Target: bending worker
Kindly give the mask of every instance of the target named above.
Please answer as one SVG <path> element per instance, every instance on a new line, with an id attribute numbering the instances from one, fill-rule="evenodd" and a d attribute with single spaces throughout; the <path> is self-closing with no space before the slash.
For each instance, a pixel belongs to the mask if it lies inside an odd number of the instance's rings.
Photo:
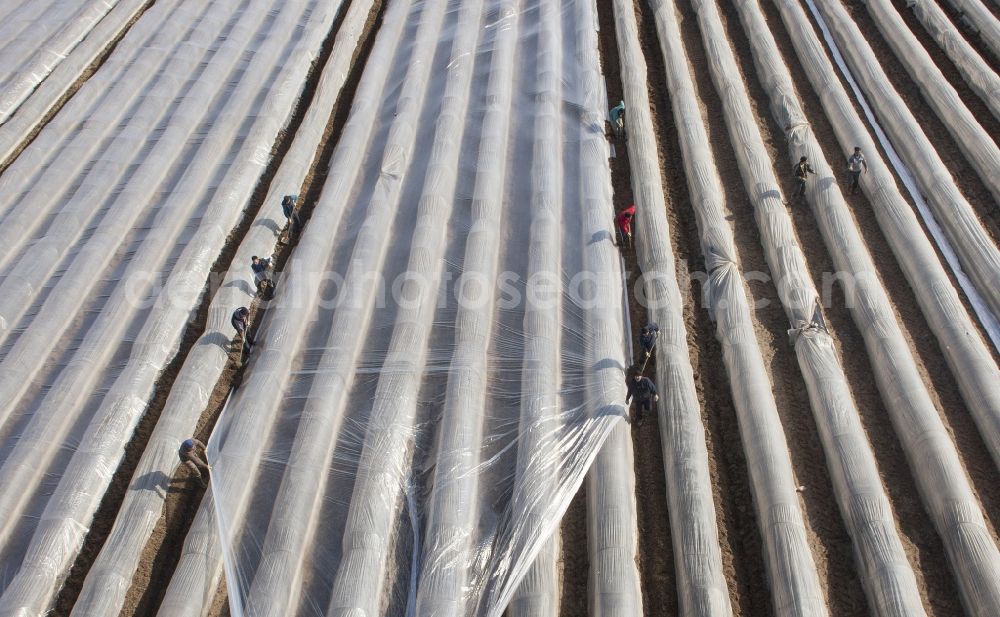
<path id="1" fill-rule="evenodd" d="M 651 355 L 657 341 L 659 332 L 658 325 L 654 322 L 650 322 L 643 327 L 640 337 L 640 344 L 644 351 L 647 358 Z"/>
<path id="2" fill-rule="evenodd" d="M 273 288 L 273 281 L 271 280 L 269 271 L 272 265 L 272 258 L 261 258 L 255 255 L 252 258 L 251 268 L 253 272 L 255 285 L 258 291 L 263 291 L 269 287 Z"/>
<path id="3" fill-rule="evenodd" d="M 240 307 L 234 311 L 231 317 L 231 324 L 246 344 L 248 348 L 252 348 L 254 341 L 249 329 L 249 320 L 250 312 L 247 307 Z"/>
<path id="4" fill-rule="evenodd" d="M 633 204 L 619 212 L 616 216 L 615 220 L 618 231 L 621 237 L 621 246 L 630 248 L 632 245 L 632 225 L 637 207 Z"/>
<path id="5" fill-rule="evenodd" d="M 205 444 L 196 438 L 192 437 L 183 441 L 178 451 L 178 455 L 182 464 L 188 467 L 191 472 L 197 477 L 203 486 L 207 486 L 207 478 L 210 471 L 210 466 L 199 456 L 198 449 L 207 459 L 207 452 Z"/>

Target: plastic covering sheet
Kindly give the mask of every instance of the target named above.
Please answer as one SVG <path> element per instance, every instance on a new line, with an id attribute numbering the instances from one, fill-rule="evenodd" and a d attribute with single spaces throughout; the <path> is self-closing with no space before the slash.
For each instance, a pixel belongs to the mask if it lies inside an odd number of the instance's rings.
<path id="1" fill-rule="evenodd" d="M 965 104 L 895 9 L 889 0 L 866 0 L 866 6 L 883 36 L 918 87 L 920 92 L 950 133 L 996 201 L 1000 201 L 1000 149 Z"/>
<path id="2" fill-rule="evenodd" d="M 9 112 L 5 120 L 0 125 L 0 160 L 6 159 L 14 152 L 39 124 L 46 114 L 75 83 L 86 69 L 126 27 L 130 22 L 147 4 L 149 0 L 119 0 L 104 18 L 99 21 L 65 59 L 58 63 L 17 108 Z M 109 63 L 125 56 L 124 49 L 135 50 L 138 31 L 152 32 L 156 25 L 145 21 L 141 27 L 130 31 L 131 40 L 120 42 L 114 59 L 109 59 Z M 107 75 L 108 70 L 94 75 L 90 79 L 100 79 Z M 93 87 L 90 91 L 95 96 L 100 93 Z"/>
<path id="3" fill-rule="evenodd" d="M 699 238 L 709 274 L 707 300 L 717 324 L 717 335 L 722 345 L 750 473 L 751 487 L 764 547 L 765 559 L 775 615 L 825 615 L 827 611 L 806 536 L 788 450 L 753 324 L 746 287 L 737 259 L 732 231 L 728 223 L 722 189 L 692 83 L 673 4 L 656 0 L 652 1 L 670 89 L 688 183 L 699 232 Z M 714 3 L 695 3 L 711 72 L 728 105 L 740 104 L 724 75 L 739 75 L 724 37 L 714 30 L 721 27 Z M 756 209 L 768 207 L 760 201 L 766 192 L 753 190 L 751 194 Z M 807 296 L 803 306 L 812 307 L 807 288 L 783 292 Z M 727 121 L 736 139 L 738 122 L 730 122 L 731 110 L 727 108 Z M 811 311 L 803 319 L 812 320 Z M 779 194 L 776 186 L 770 193 Z"/>
<path id="4" fill-rule="evenodd" d="M 986 104 L 994 116 L 1000 119 L 1000 79 L 993 69 L 968 42 L 934 0 L 907 0 L 907 4 L 925 29 L 954 64 L 970 87 Z"/>
<path id="5" fill-rule="evenodd" d="M 851 79 L 857 79 L 895 148 L 914 174 L 917 183 L 960 260 L 964 270 L 987 302 L 994 316 L 1000 319 L 1000 252 L 989 236 L 970 204 L 961 194 L 946 167 L 901 97 L 893 88 L 871 48 L 839 2 L 820 1 L 816 3 L 823 10 L 815 12 L 822 28 L 830 32 L 830 40 L 836 39 L 838 49 L 851 67 Z"/>
<path id="6" fill-rule="evenodd" d="M 177 349 L 180 336 L 200 298 L 211 267 L 267 164 L 271 147 L 289 117 L 313 57 L 332 24 L 336 7 L 300 0 L 274 8 L 237 2 L 174 3 L 143 18 L 157 20 L 157 39 L 134 59 L 114 88 L 103 91 L 100 106 L 71 120 L 75 131 L 53 121 L 1 177 L 3 223 L 18 230 L 2 254 L 6 274 L 0 286 L 4 322 L 0 388 L 3 427 L 0 472 L 0 540 L 3 576 L 0 615 L 43 615 L 79 549 L 92 518 L 153 391 L 156 378 Z"/>
<path id="7" fill-rule="evenodd" d="M 113 9 L 118 0 L 40 0 L 30 3 L 22 3 L 0 20 L 0 60 L 0 123 L 6 121 L 12 113 L 31 93 L 70 53 L 107 13 Z"/>
<path id="8" fill-rule="evenodd" d="M 311 166 L 328 119 L 347 76 L 353 54 L 371 9 L 371 3 L 356 2 L 351 4 L 340 28 L 310 107 L 271 184 L 264 204 L 232 260 L 232 264 L 210 305 L 207 328 L 189 353 L 175 381 L 160 418 L 133 476 L 132 490 L 127 493 L 107 541 L 90 569 L 72 614 L 78 617 L 116 616 L 120 612 L 143 550 L 160 516 L 172 474 L 177 466 L 177 445 L 192 434 L 202 412 L 209 403 L 209 396 L 229 360 L 228 343 L 232 330 L 229 320 L 233 307 L 252 305 L 254 285 L 252 272 L 248 266 L 253 255 L 268 255 L 273 249 L 285 220 L 280 206 L 283 195 L 298 193 L 305 173 Z M 222 570 L 222 553 L 216 551 L 216 571 Z"/>
<path id="9" fill-rule="evenodd" d="M 958 11 L 963 21 L 977 32 L 986 45 L 990 48 L 997 58 L 1000 58 L 1000 22 L 984 4 L 981 0 L 947 0 L 949 4 Z"/>
<path id="10" fill-rule="evenodd" d="M 613 238 L 607 149 L 592 7 L 579 1 L 544 7 L 531 2 L 457 0 L 449 3 L 390 1 L 329 170 L 327 183 L 263 320 L 243 383 L 233 394 L 209 443 L 217 531 L 203 514 L 197 517 L 159 614 L 198 615 L 214 592 L 211 554 L 220 539 L 233 615 L 500 615 L 539 551 L 552 549 L 548 539 L 610 431 L 624 423 L 622 283 Z M 611 542 L 621 527 L 635 525 L 613 499 L 605 502 Z"/>
<path id="11" fill-rule="evenodd" d="M 647 84 L 647 66 L 640 47 L 634 7 L 630 0 L 615 0 L 614 11 L 624 95 L 627 102 L 629 135 L 628 146 L 633 188 L 639 215 L 636 219 L 636 251 L 644 282 L 645 302 L 660 330 L 656 348 L 657 382 L 662 393 L 659 403 L 663 455 L 680 612 L 693 617 L 724 617 L 733 613 L 723 571 L 704 429 L 688 349 L 682 297 L 675 273 L 676 264 L 671 245 Z M 661 30 L 661 36 L 670 36 L 671 32 Z"/>

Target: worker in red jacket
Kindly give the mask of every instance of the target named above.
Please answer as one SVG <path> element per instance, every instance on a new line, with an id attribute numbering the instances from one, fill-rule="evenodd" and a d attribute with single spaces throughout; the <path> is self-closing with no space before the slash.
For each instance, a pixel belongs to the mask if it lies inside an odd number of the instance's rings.
<path id="1" fill-rule="evenodd" d="M 622 246 L 628 247 L 632 247 L 632 225 L 635 215 L 636 206 L 633 204 L 618 213 L 615 220 L 621 239 Z"/>

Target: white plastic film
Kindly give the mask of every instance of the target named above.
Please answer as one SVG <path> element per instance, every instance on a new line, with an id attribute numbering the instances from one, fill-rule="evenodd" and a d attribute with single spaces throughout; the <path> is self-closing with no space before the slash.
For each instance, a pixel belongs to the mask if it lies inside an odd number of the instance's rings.
<path id="1" fill-rule="evenodd" d="M 445 3 L 390 3 L 319 202 L 264 320 L 243 384 L 235 392 L 210 442 L 214 503 L 219 517 L 232 612 L 236 614 L 501 614 L 539 550 L 552 550 L 548 539 L 608 433 L 624 414 L 621 290 L 613 233 L 596 42 L 587 4 L 566 1 L 554 14 L 535 3 L 463 1 Z M 160 613 L 166 615 L 199 614 L 204 601 L 198 576 L 213 541 L 204 515 L 198 515 Z M 552 45 L 560 45 L 561 62 L 552 59 Z"/>
<path id="2" fill-rule="evenodd" d="M 899 431 L 912 430 L 911 415 L 920 414 L 924 432 L 945 432 L 917 373 L 906 344 L 870 256 L 847 208 L 835 177 L 801 109 L 791 77 L 755 0 L 738 3 L 741 19 L 752 46 L 757 71 L 770 98 L 772 114 L 779 126 L 786 126 L 790 164 L 807 154 L 816 170 L 816 179 L 808 184 L 807 194 L 821 231 L 839 272 L 848 273 L 852 314 L 866 341 L 884 398 L 897 426 L 910 423 Z M 854 421 L 858 438 L 856 446 L 845 444 L 844 415 L 837 414 L 834 423 L 820 424 L 827 449 L 846 453 L 842 465 L 828 465 L 838 490 L 846 495 L 849 483 L 851 499 L 841 499 L 842 511 L 855 544 L 872 611 L 880 615 L 923 614 L 916 583 L 895 530 L 892 513 L 881 485 L 880 477 L 860 422 Z M 949 441 L 935 450 L 909 451 L 911 460 L 926 462 L 928 456 L 936 457 L 958 477 L 955 489 L 921 483 L 925 496 L 934 508 L 931 496 L 953 489 L 953 500 L 963 499 L 971 511 L 978 507 L 965 482 L 964 472 L 953 464 L 958 459 Z M 949 521 L 937 517 L 934 522 L 941 528 L 953 560 L 969 564 L 961 570 L 974 569 L 980 559 L 975 553 L 980 550 L 956 541 Z M 984 573 L 960 582 L 964 589 L 978 588 L 996 567 L 985 558 Z M 912 392 L 911 407 L 900 404 L 899 384 L 907 384 Z M 974 603 L 989 602 L 989 592 L 980 596 L 968 596 Z M 922 234 L 907 239 L 911 246 L 924 238 Z M 997 382 L 980 384 L 987 389 L 996 390 Z M 988 542 L 990 538 L 984 525 L 979 531 Z M 893 361 L 886 361 L 883 348 L 887 349 Z M 875 532 L 874 525 L 883 525 L 884 531 Z M 854 310 L 855 303 L 865 310 Z"/>
<path id="3" fill-rule="evenodd" d="M 879 387 L 906 454 L 929 515 L 942 539 L 961 592 L 964 605 L 971 614 L 984 616 L 995 614 L 1000 606 L 1000 554 L 985 523 L 979 503 L 976 499 L 949 434 L 932 403 L 881 287 L 870 259 L 858 249 L 864 245 L 853 228 L 841 223 L 835 225 L 829 194 L 836 186 L 835 182 L 827 181 L 810 186 L 810 197 L 815 200 L 814 211 L 822 227 L 829 229 L 824 234 L 838 267 L 855 274 L 852 315 L 864 336 Z M 833 243 L 831 230 L 838 230 L 845 237 Z M 794 36 L 802 36 L 802 31 L 792 29 Z M 996 388 L 996 383 L 987 386 L 990 392 Z M 811 153 L 818 155 L 819 149 L 815 145 Z"/>
<path id="4" fill-rule="evenodd" d="M 639 43 L 638 26 L 631 0 L 614 0 L 614 11 L 624 96 L 627 102 L 629 136 L 628 145 L 633 189 L 639 215 L 636 220 L 636 253 L 643 275 L 645 299 L 651 318 L 660 327 L 656 350 L 657 382 L 661 391 L 659 418 L 680 610 L 682 614 L 701 617 L 724 617 L 733 613 L 723 571 L 704 429 L 688 348 L 682 298 L 675 272 L 677 266 L 671 245 L 647 84 L 647 67 Z M 677 35 L 664 23 L 660 36 Z"/>
<path id="5" fill-rule="evenodd" d="M 576 1 L 572 17 L 576 38 L 576 62 L 582 68 L 573 95 L 583 110 L 579 127 L 578 195 L 583 211 L 583 234 L 577 236 L 586 246 L 582 265 L 583 271 L 593 273 L 590 292 L 602 301 L 590 304 L 586 313 L 586 330 L 591 337 L 586 346 L 583 366 L 604 367 L 599 371 L 588 371 L 585 388 L 589 400 L 595 401 L 592 413 L 598 416 L 608 413 L 616 402 L 615 390 L 623 384 L 621 371 L 626 364 L 624 339 L 630 340 L 630 330 L 623 329 L 622 316 L 628 317 L 620 291 L 622 263 L 618 250 L 603 250 L 612 247 L 610 242 L 596 242 L 612 225 L 611 194 L 608 145 L 604 137 L 607 112 L 607 96 L 603 77 L 600 73 L 597 36 L 598 18 L 593 0 Z M 590 614 L 596 617 L 638 617 L 644 614 L 638 567 L 638 533 L 633 446 L 630 428 L 620 421 L 612 429 L 587 478 L 587 527 L 590 568 L 588 589 Z"/>
<path id="6" fill-rule="evenodd" d="M 810 24 L 804 9 L 776 2 L 803 67 L 829 119 L 846 158 L 858 146 L 866 155 L 869 171 L 861 176 L 860 185 L 872 204 L 877 220 L 911 286 L 969 407 L 996 464 L 1000 468 L 1000 373 L 987 344 L 978 333 L 946 271 L 938 259 L 935 248 L 924 233 L 919 220 L 896 186 L 892 174 L 837 76 Z M 1000 328 L 958 265 L 954 252 L 930 213 L 908 170 L 898 157 L 874 118 L 868 117 L 883 147 L 914 200 L 934 238 L 956 276 L 994 346 L 1000 345 Z M 867 105 L 862 96 L 861 103 L 867 114 Z"/>
<path id="7" fill-rule="evenodd" d="M 69 56 L 55 66 L 50 73 L 10 115 L 0 126 L 0 160 L 4 160 L 28 139 L 49 110 L 70 90 L 86 69 L 128 25 L 147 4 L 149 0 L 119 0 L 104 18 L 100 20 L 81 42 L 73 50 Z M 123 56 L 121 48 L 130 46 L 130 42 L 119 42 L 118 54 Z M 150 32 L 155 28 L 150 27 L 146 30 Z"/>
<path id="8" fill-rule="evenodd" d="M 994 116 L 1000 120 L 1000 78 L 995 71 L 966 40 L 934 0 L 907 0 L 907 4 L 912 10 L 923 27 L 945 53 L 962 75 L 964 80 L 988 107 Z"/>
<path id="9" fill-rule="evenodd" d="M 534 139 L 532 155 L 538 166 L 531 178 L 531 199 L 533 216 L 530 230 L 529 273 L 550 272 L 561 267 L 562 217 L 557 205 L 564 202 L 562 173 L 558 163 L 564 159 L 559 128 L 559 107 L 562 97 L 561 65 L 563 51 L 560 44 L 562 29 L 558 4 L 552 2 L 539 5 L 539 60 L 537 64 L 538 112 L 535 116 Z M 532 480 L 533 458 L 538 446 L 544 446 L 545 434 L 560 425 L 558 415 L 559 351 L 561 340 L 559 324 L 559 304 L 550 300 L 544 306 L 526 306 L 524 323 L 525 341 L 524 369 L 519 432 L 523 435 L 518 454 L 515 483 L 523 484 Z M 551 540 L 542 547 L 509 604 L 509 617 L 542 617 L 558 615 L 561 592 L 558 566 L 559 546 L 558 529 Z M 525 527 L 543 524 L 544 502 L 529 501 L 512 506 L 522 514 Z M 535 478 L 538 491 L 544 494 L 557 489 L 556 477 Z"/>
<path id="10" fill-rule="evenodd" d="M 240 389 L 245 401 L 239 415 L 221 417 L 218 427 L 225 427 L 228 438 L 241 445 L 241 449 L 222 454 L 237 458 L 247 476 L 256 475 L 279 413 L 283 391 L 293 374 L 292 368 L 314 307 L 320 303 L 319 276 L 307 276 L 316 267 L 304 268 L 308 264 L 323 264 L 330 260 L 334 247 L 327 234 L 312 230 L 337 230 L 348 206 L 346 200 L 333 197 L 348 194 L 362 171 L 363 157 L 357 156 L 373 138 L 378 110 L 390 71 L 394 68 L 393 57 L 404 31 L 409 4 L 402 2 L 390 2 L 354 99 L 351 118 L 342 133 L 328 170 L 323 199 L 319 200 L 286 270 L 299 276 L 284 275 L 278 298 L 287 293 L 294 301 L 272 303 L 266 315 L 267 326 L 272 336 L 291 342 L 258 352 L 254 360 L 255 380 L 243 382 Z M 204 499 L 186 538 L 180 558 L 159 610 L 161 617 L 198 617 L 209 610 L 225 565 L 228 580 L 237 580 L 236 561 L 228 560 L 216 522 L 215 492 L 226 494 L 224 512 L 228 518 L 242 518 L 252 495 L 249 485 L 234 474 L 218 474 L 220 465 L 216 463 L 211 499 Z"/>
<path id="11" fill-rule="evenodd" d="M 58 12 L 49 10 L 22 30 L 21 34 L 8 43 L 0 54 L 5 70 L 11 70 L 10 74 L 0 74 L 0 124 L 6 121 L 44 79 L 61 63 L 66 60 L 74 49 L 116 5 L 119 0 L 100 0 L 92 2 L 76 2 L 76 11 L 65 14 L 64 21 Z M 48 36 L 41 36 L 49 26 L 54 26 Z M 6 52 L 12 48 L 17 52 L 30 52 L 27 54 Z"/>

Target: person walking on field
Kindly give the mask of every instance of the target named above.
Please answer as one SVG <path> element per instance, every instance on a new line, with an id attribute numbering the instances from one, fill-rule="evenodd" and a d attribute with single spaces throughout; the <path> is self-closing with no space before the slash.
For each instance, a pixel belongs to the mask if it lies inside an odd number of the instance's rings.
<path id="1" fill-rule="evenodd" d="M 642 425 L 645 415 L 651 412 L 653 407 L 653 403 L 659 400 L 657 389 L 650 379 L 642 375 L 638 367 L 632 367 L 630 372 L 631 376 L 626 379 L 627 391 L 626 400 L 626 404 L 630 403 L 631 399 L 635 398 L 635 412 L 634 421 L 637 428 Z"/>
<path id="2" fill-rule="evenodd" d="M 847 164 L 850 180 L 850 193 L 854 195 L 859 185 L 859 180 L 862 169 L 866 174 L 868 170 L 867 162 L 859 147 L 855 147 L 853 155 L 849 157 Z"/>
<path id="3" fill-rule="evenodd" d="M 815 172 L 809 163 L 807 156 L 802 156 L 798 164 L 794 167 L 793 171 L 797 181 L 797 187 L 794 196 L 795 198 L 799 198 L 805 196 L 806 190 L 806 183 L 808 174 L 815 174 Z"/>
<path id="4" fill-rule="evenodd" d="M 196 438 L 192 437 L 183 441 L 178 451 L 178 455 L 182 464 L 186 466 L 199 480 L 204 488 L 207 484 L 207 479 L 211 468 L 201 457 L 207 458 L 207 452 L 205 444 Z M 201 453 L 199 457 L 199 448 Z"/>
<path id="5" fill-rule="evenodd" d="M 619 212 L 616 216 L 615 222 L 621 237 L 621 246 L 628 247 L 632 247 L 632 225 L 637 207 L 633 204 Z"/>

